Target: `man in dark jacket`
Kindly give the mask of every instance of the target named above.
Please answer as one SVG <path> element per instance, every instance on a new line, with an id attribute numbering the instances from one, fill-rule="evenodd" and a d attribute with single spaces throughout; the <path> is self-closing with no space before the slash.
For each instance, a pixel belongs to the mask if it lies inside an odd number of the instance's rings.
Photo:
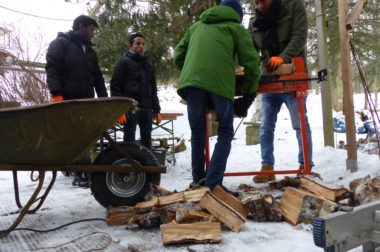
<path id="1" fill-rule="evenodd" d="M 88 98 L 94 98 L 94 87 L 98 97 L 108 97 L 103 77 L 98 65 L 97 53 L 92 48 L 91 40 L 94 35 L 94 31 L 98 26 L 95 20 L 87 16 L 81 15 L 74 20 L 72 29 L 74 30 L 64 33 L 59 32 L 57 38 L 50 43 L 46 56 L 46 65 L 47 81 L 48 87 L 52 96 L 52 101 L 55 102 L 66 100 Z M 74 177 L 73 184 L 84 187 L 88 187 L 88 177 L 82 172 L 76 172 Z"/>
<path id="2" fill-rule="evenodd" d="M 157 88 L 154 70 L 145 55 L 145 38 L 142 34 L 136 33 L 130 36 L 129 41 L 129 50 L 124 57 L 119 60 L 114 70 L 111 81 L 111 96 L 122 96 L 132 98 L 138 102 L 138 110 L 136 113 L 128 112 L 125 118 L 126 122 L 121 119 L 121 123 L 125 122 L 124 129 L 124 141 L 127 142 L 135 141 L 136 126 L 139 125 L 142 145 L 151 150 L 151 141 L 152 119 L 156 119 L 159 123 L 160 109 L 159 100 L 157 94 Z"/>
<path id="3" fill-rule="evenodd" d="M 307 38 L 308 26 L 307 14 L 302 0 L 254 0 L 256 11 L 256 15 L 251 20 L 249 29 L 252 35 L 255 46 L 261 51 L 262 72 L 267 73 L 273 71 L 285 62 L 290 63 L 292 58 L 302 56 L 305 62 L 305 70 L 306 68 L 306 51 L 305 47 Z M 283 103 L 287 106 L 290 115 L 292 126 L 296 132 L 299 148 L 298 155 L 299 169 L 304 169 L 304 162 L 309 162 L 310 166 L 314 165 L 312 159 L 312 142 L 310 126 L 306 115 L 306 131 L 308 146 L 309 160 L 304 160 L 303 157 L 301 131 L 297 100 L 293 92 L 288 92 L 284 93 L 262 94 L 261 99 L 260 119 L 261 123 L 260 130 L 260 141 L 262 161 L 262 167 L 261 171 L 274 171 L 275 158 L 273 154 L 274 150 L 274 132 L 277 119 L 277 115 Z M 259 175 L 254 177 L 253 181 L 257 183 L 264 183 L 275 179 L 275 175 Z M 305 112 L 306 113 L 306 98 L 304 98 Z"/>
<path id="4" fill-rule="evenodd" d="M 92 48 L 91 40 L 94 35 L 94 31 L 98 26 L 95 20 L 87 16 L 81 15 L 74 20 L 73 26 L 73 30 L 65 33 L 58 33 L 57 38 L 50 43 L 46 57 L 47 84 L 54 101 L 87 98 L 93 98 L 95 89 L 98 97 L 108 97 L 103 77 L 98 65 L 97 53 Z"/>

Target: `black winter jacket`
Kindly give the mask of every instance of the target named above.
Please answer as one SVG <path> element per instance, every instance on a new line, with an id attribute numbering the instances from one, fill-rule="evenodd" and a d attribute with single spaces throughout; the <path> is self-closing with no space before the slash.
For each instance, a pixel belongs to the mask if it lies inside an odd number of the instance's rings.
<path id="1" fill-rule="evenodd" d="M 154 114 L 160 112 L 159 100 L 157 94 L 157 88 L 155 75 L 153 67 L 149 63 L 146 56 L 141 56 L 129 50 L 122 59 L 119 60 L 114 70 L 111 81 L 111 96 L 123 96 L 133 98 L 138 102 L 138 106 L 142 108 L 151 108 Z"/>
<path id="2" fill-rule="evenodd" d="M 74 34 L 72 30 L 66 33 L 59 33 L 56 39 L 50 43 L 46 56 L 46 62 L 47 82 L 50 92 L 53 96 L 62 95 L 65 100 L 85 98 L 93 98 L 95 89 L 98 97 L 108 97 L 103 77 L 98 65 L 98 60 L 96 52 L 92 48 L 92 42 L 82 40 L 80 35 Z M 82 46 L 83 44 L 85 47 L 85 54 L 84 52 Z"/>

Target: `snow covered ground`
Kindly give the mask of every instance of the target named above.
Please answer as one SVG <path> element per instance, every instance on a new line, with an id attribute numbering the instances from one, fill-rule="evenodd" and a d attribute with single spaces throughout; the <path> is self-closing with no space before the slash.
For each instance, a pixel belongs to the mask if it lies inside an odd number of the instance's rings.
<path id="1" fill-rule="evenodd" d="M 102 221 L 94 221 L 75 224 L 49 233 L 36 233 L 25 231 L 17 231 L 4 238 L 0 238 L 0 251 L 26 251 L 30 249 L 45 248 L 37 251 L 87 251 L 104 247 L 103 251 L 264 251 L 290 251 L 294 252 L 317 251 L 324 251 L 314 245 L 311 225 L 302 224 L 295 227 L 286 222 L 276 223 L 259 223 L 251 221 L 247 221 L 240 232 L 235 233 L 223 227 L 222 242 L 218 244 L 194 244 L 163 247 L 160 229 L 141 230 L 135 227 L 118 226 L 109 227 Z M 91 218 L 105 218 L 105 209 L 94 200 L 89 189 L 76 188 L 71 186 L 71 179 L 59 174 L 54 186 L 42 208 L 35 214 L 26 216 L 19 226 L 43 230 L 53 228 L 72 221 Z M 316 165 L 313 170 L 321 175 L 325 182 L 347 186 L 351 180 L 368 175 L 375 176 L 380 176 L 380 163 L 379 156 L 358 152 L 358 159 L 359 172 L 351 173 L 346 170 L 346 163 L 347 153 L 343 150 L 324 147 L 322 122 L 321 97 L 310 93 L 307 106 L 312 133 L 314 151 L 313 160 Z M 162 175 L 161 186 L 170 190 L 182 191 L 186 189 L 191 181 L 190 152 L 190 133 L 186 113 L 186 106 L 180 103 L 174 89 L 170 87 L 160 87 L 159 95 L 163 112 L 172 112 L 185 113 L 174 123 L 176 136 L 186 138 L 187 151 L 176 154 L 177 165 L 167 164 L 167 173 Z M 282 170 L 298 169 L 297 154 L 298 150 L 295 133 L 292 129 L 287 109 L 283 107 L 279 114 L 275 139 L 276 169 Z M 259 145 L 245 146 L 245 126 L 241 125 L 236 134 L 227 167 L 227 171 L 255 171 L 260 169 L 260 152 Z M 0 229 L 8 228 L 17 215 L 7 213 L 17 210 L 13 194 L 13 182 L 11 172 L 0 172 Z M 33 191 L 35 185 L 29 180 L 30 172 L 20 172 L 19 182 L 22 186 L 21 193 L 24 202 Z M 251 176 L 245 177 L 225 177 L 224 182 L 225 186 L 234 190 L 242 183 L 253 185 Z M 362 108 L 363 102 L 358 95 L 355 99 L 355 106 Z M 336 134 L 336 140 L 345 140 L 345 134 Z M 211 147 L 215 142 L 217 137 L 211 137 Z M 235 119 L 235 128 L 241 120 Z M 361 251 L 360 247 L 351 251 Z M 365 138 L 364 134 L 357 137 Z M 276 176 L 280 179 L 284 176 Z"/>

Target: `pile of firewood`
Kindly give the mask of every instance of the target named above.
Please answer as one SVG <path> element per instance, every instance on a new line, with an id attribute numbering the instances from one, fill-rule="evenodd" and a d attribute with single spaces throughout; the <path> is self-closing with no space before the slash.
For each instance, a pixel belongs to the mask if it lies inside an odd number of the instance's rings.
<path id="1" fill-rule="evenodd" d="M 287 178 L 280 181 L 273 182 L 268 185 L 266 194 L 263 189 L 241 184 L 238 188 L 243 192 L 239 199 L 228 193 L 218 186 L 211 191 L 206 187 L 201 187 L 181 192 L 170 192 L 158 186 L 152 185 L 152 193 L 149 200 L 139 203 L 132 207 L 126 207 L 108 208 L 107 215 L 107 224 L 111 226 L 116 225 L 137 225 L 141 228 L 147 228 L 160 227 L 164 245 L 193 242 L 198 243 L 216 243 L 221 242 L 221 226 L 224 225 L 234 232 L 239 232 L 247 219 L 260 222 L 277 221 L 285 220 L 294 225 L 301 223 L 311 223 L 314 217 L 323 217 L 337 210 L 339 206 L 346 205 L 353 206 L 371 201 L 380 199 L 380 178 L 375 178 L 371 180 L 368 177 L 351 182 L 350 187 L 351 191 L 341 186 L 329 185 L 314 177 L 304 176 L 305 177 Z M 274 192 L 273 195 L 278 194 L 275 198 L 267 190 Z M 375 196 L 374 191 L 378 192 Z"/>
<path id="2" fill-rule="evenodd" d="M 151 196 L 148 201 L 138 203 L 133 207 L 128 207 L 108 208 L 107 225 L 132 225 L 136 224 L 141 228 L 145 228 L 160 227 L 162 234 L 164 245 L 188 242 L 203 243 L 216 243 L 221 242 L 221 224 L 223 224 L 235 232 L 239 232 L 246 220 L 247 213 L 239 199 L 226 192 L 218 185 L 211 193 L 208 187 L 201 187 L 187 191 L 170 193 L 155 186 L 155 195 Z"/>

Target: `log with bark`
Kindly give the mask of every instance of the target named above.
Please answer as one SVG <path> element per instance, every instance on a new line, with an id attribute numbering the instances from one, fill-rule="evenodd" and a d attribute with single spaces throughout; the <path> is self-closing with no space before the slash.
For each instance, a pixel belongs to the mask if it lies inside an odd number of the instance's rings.
<path id="1" fill-rule="evenodd" d="M 238 187 L 240 190 L 246 193 L 255 193 L 261 191 L 261 189 L 260 188 L 245 184 L 240 184 Z"/>
<path id="2" fill-rule="evenodd" d="M 275 189 L 280 190 L 286 187 L 292 187 L 299 188 L 301 183 L 300 181 L 300 177 L 291 177 L 285 176 L 285 178 L 279 181 L 274 181 L 269 183 L 269 187 L 272 189 Z"/>
<path id="3" fill-rule="evenodd" d="M 107 211 L 107 223 L 109 226 L 122 225 L 132 225 L 137 224 L 141 228 L 150 228 L 157 227 L 161 224 L 160 217 L 160 213 L 156 211 L 152 211 L 145 213 L 140 213 L 139 215 L 133 207 L 119 207 L 115 208 L 109 208 Z"/>
<path id="4" fill-rule="evenodd" d="M 140 228 L 146 229 L 150 228 L 159 227 L 161 223 L 160 218 L 160 213 L 157 211 L 154 211 L 144 214 L 135 215 L 133 218 L 133 224 L 137 224 L 139 227 Z"/>
<path id="5" fill-rule="evenodd" d="M 172 192 L 167 190 L 167 189 L 164 188 L 159 186 L 160 185 L 150 184 L 151 191 L 151 195 L 158 196 L 166 196 L 170 195 L 174 193 L 176 193 L 176 191 Z"/>
<path id="6" fill-rule="evenodd" d="M 258 222 L 273 221 L 282 221 L 282 212 L 278 204 L 275 200 L 272 195 L 268 195 L 262 196 L 259 192 L 252 194 L 243 194 L 241 202 L 248 213 L 248 218 Z"/>
<path id="7" fill-rule="evenodd" d="M 359 205 L 369 203 L 378 200 L 380 200 L 380 177 L 376 177 L 372 178 L 369 176 L 367 176 L 363 178 L 356 179 L 350 182 L 349 187 L 352 190 L 353 194 L 353 198 L 355 202 L 355 205 Z"/>

